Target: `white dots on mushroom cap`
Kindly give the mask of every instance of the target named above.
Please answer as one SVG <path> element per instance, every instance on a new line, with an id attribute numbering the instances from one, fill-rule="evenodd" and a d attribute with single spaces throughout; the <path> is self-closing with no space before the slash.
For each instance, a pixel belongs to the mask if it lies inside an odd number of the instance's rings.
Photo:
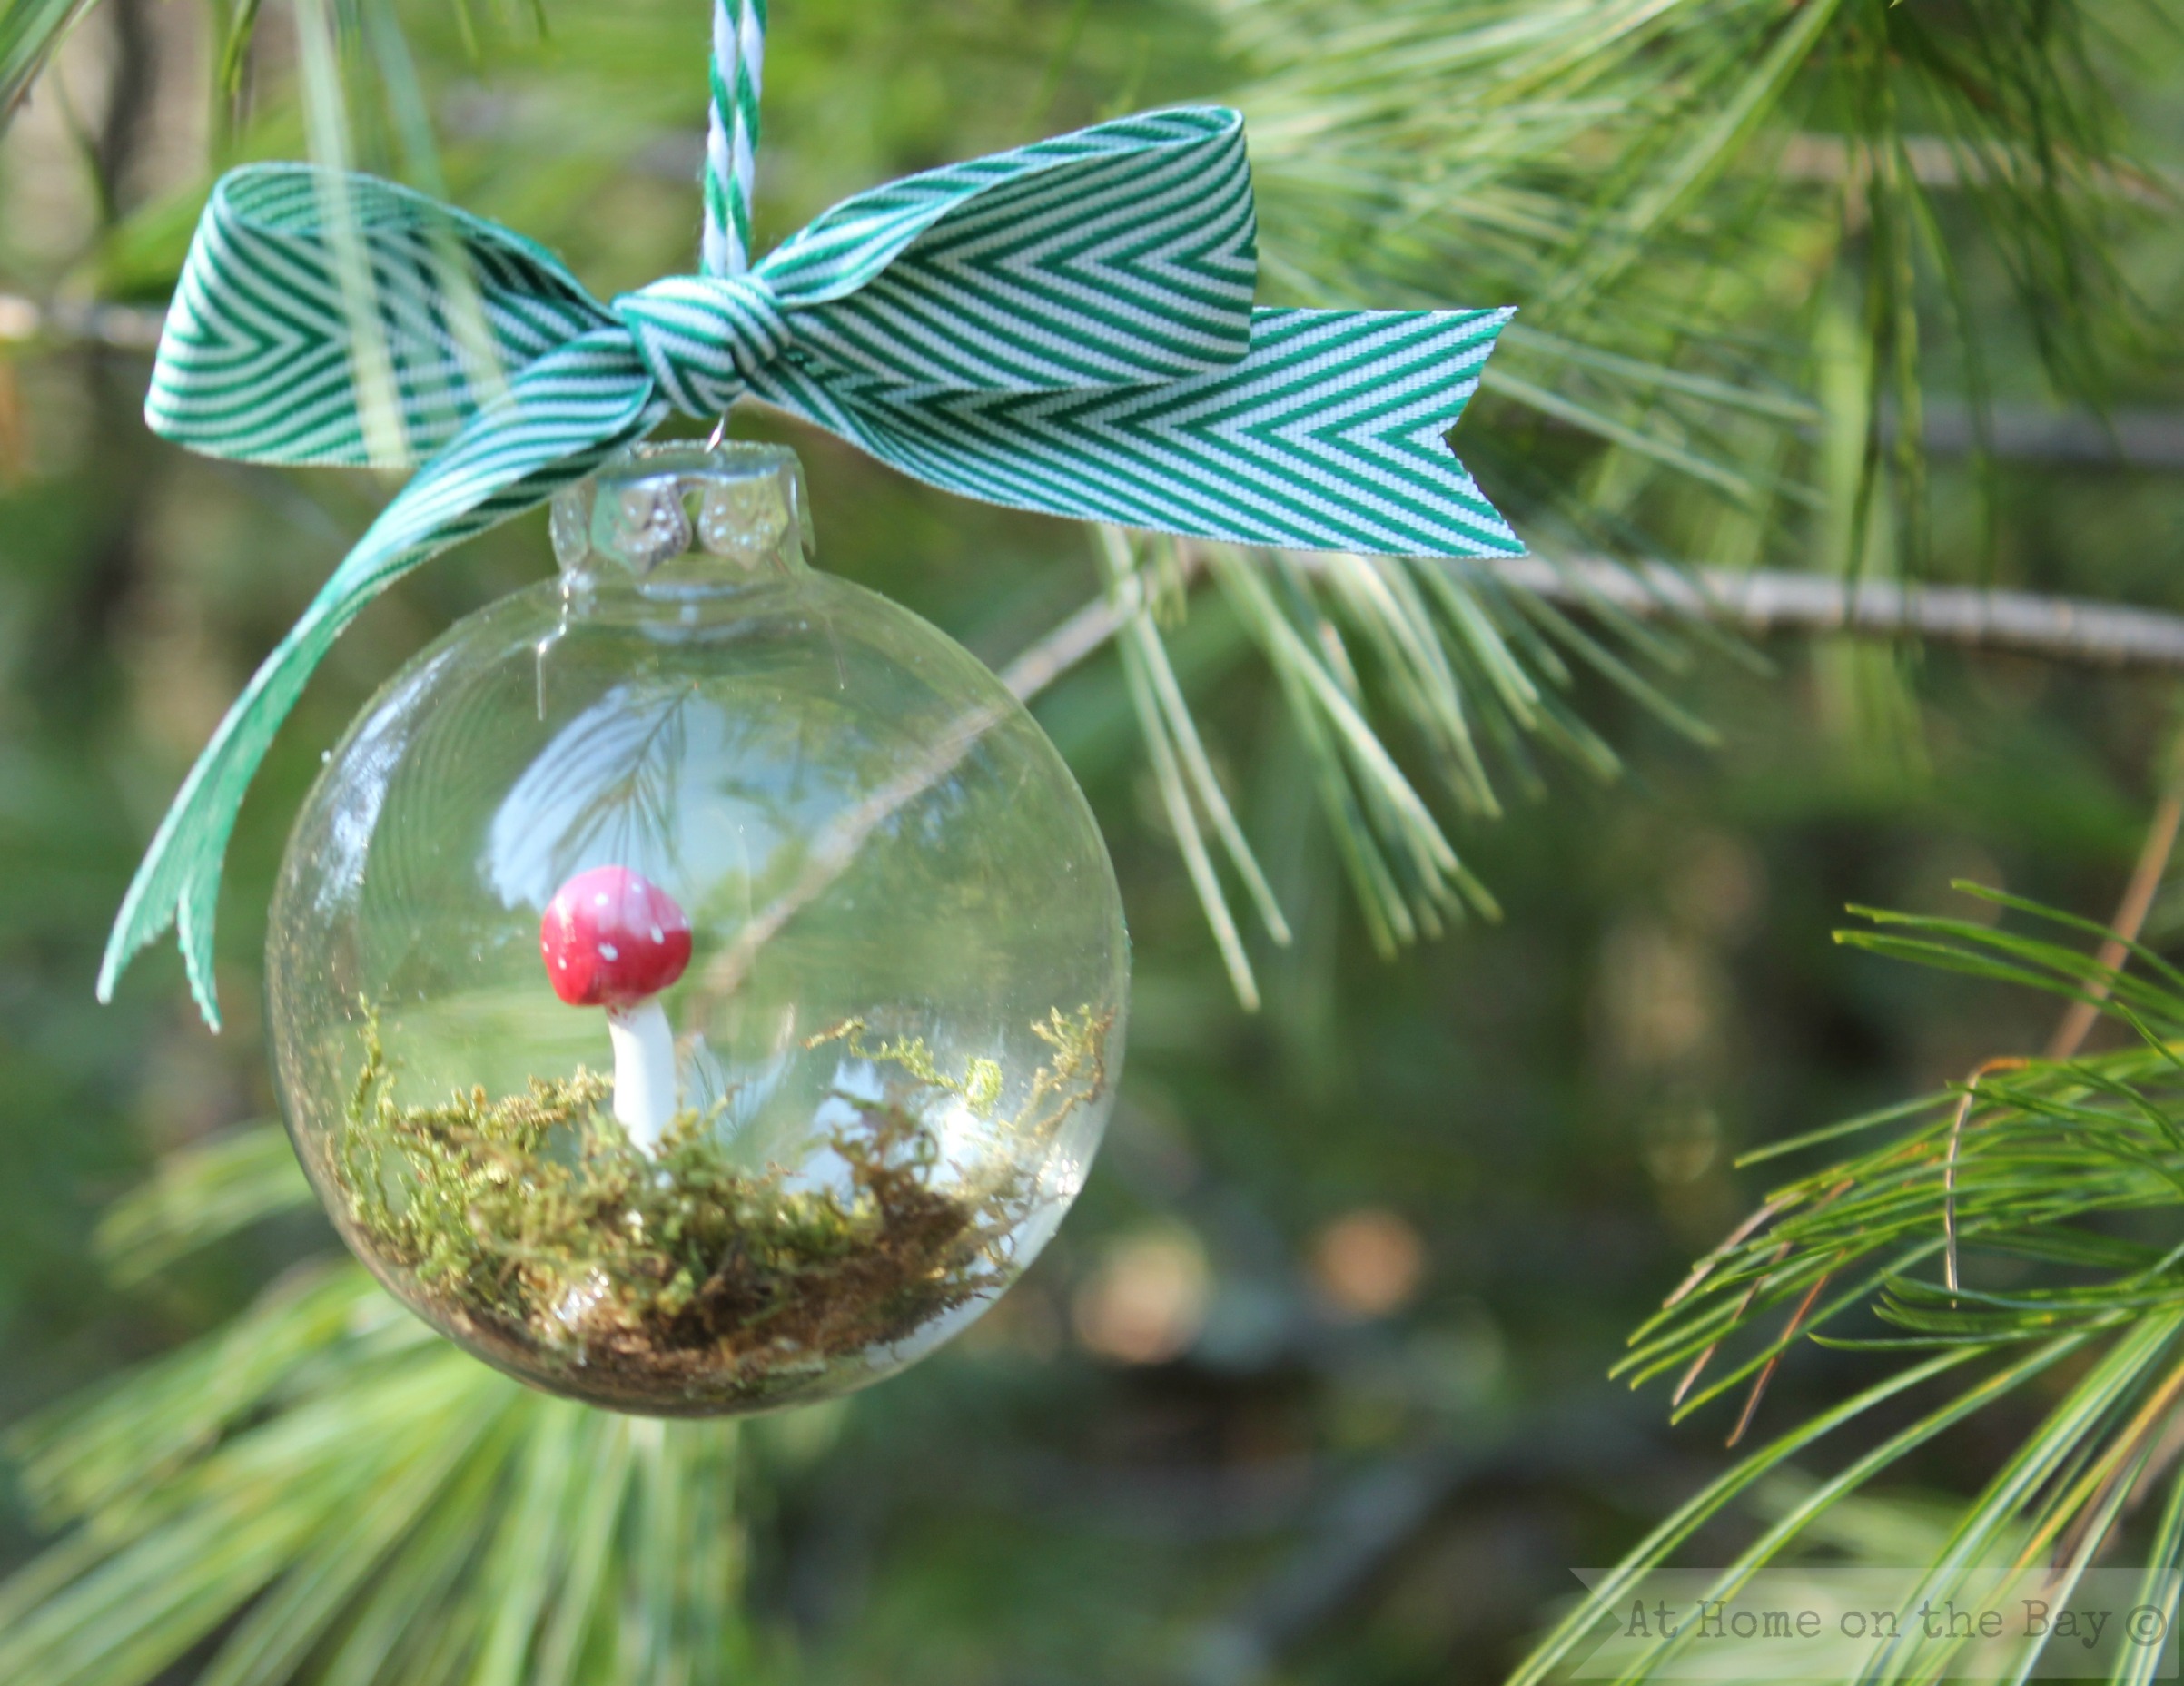
<path id="1" fill-rule="evenodd" d="M 610 962 L 618 961 L 619 957 L 618 948 L 610 942 L 601 942 L 598 946 L 598 952 L 601 958 Z"/>

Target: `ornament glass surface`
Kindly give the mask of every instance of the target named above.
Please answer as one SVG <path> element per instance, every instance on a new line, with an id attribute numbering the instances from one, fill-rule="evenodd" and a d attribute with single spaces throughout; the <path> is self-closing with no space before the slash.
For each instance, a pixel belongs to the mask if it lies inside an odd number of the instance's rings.
<path id="1" fill-rule="evenodd" d="M 351 1247 L 412 1309 L 479 1357 L 548 1390 L 625 1410 L 682 1415 L 758 1409 L 849 1391 L 908 1364 L 974 1319 L 1038 1254 L 1076 1194 L 1109 1114 L 1122 1048 L 1128 951 L 1112 867 L 1087 804 L 1040 727 L 975 658 L 900 606 L 807 567 L 803 481 L 792 454 L 772 447 L 640 449 L 556 501 L 552 530 L 564 574 L 459 623 L 383 687 L 333 754 L 295 825 L 272 907 L 267 989 L 279 1092 L 301 1160 Z"/>

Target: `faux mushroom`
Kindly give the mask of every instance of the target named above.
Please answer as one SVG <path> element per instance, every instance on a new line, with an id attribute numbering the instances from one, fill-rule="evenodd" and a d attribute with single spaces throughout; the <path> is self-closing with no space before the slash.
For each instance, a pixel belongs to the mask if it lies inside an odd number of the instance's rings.
<path id="1" fill-rule="evenodd" d="M 547 906 L 540 926 L 541 952 L 550 984 L 562 1001 L 573 1006 L 605 1007 L 615 1059 L 614 1114 L 640 1151 L 654 1156 L 678 1100 L 674 1034 L 657 996 L 681 976 L 692 954 L 692 934 L 686 913 L 667 892 L 628 868 L 609 865 L 584 872 L 564 883 Z"/>

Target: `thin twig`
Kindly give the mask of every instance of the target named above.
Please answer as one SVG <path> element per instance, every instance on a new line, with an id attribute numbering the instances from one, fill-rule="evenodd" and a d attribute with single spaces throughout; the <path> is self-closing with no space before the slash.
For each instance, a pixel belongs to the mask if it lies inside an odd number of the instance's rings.
<path id="1" fill-rule="evenodd" d="M 1103 597 L 1092 600 L 1007 664 L 998 674 L 1003 685 L 1021 701 L 1028 701 L 1093 654 L 1117 635 L 1122 621 L 1115 606 Z"/>
<path id="2" fill-rule="evenodd" d="M 1831 577 L 1791 571 L 1629 567 L 1608 558 L 1527 558 L 1456 565 L 1579 607 L 1593 602 L 1645 616 L 1709 621 L 1757 636 L 1777 631 L 1834 632 L 1888 639 L 1910 638 L 2102 666 L 2184 668 L 2184 616 L 2075 598 L 2011 591 L 1903 585 L 1872 579 L 1853 583 Z"/>
<path id="3" fill-rule="evenodd" d="M 2045 1056 L 2051 1060 L 2067 1060 L 2077 1054 L 2112 990 L 2113 974 L 2121 969 L 2144 926 L 2176 846 L 2180 823 L 2184 823 L 2184 730 L 2172 739 L 2164 782 L 2165 787 L 2110 927 L 2111 934 L 2097 951 L 2096 961 L 2105 973 L 2088 987 L 2088 998 L 2072 1003 L 2057 1028 Z"/>
<path id="4" fill-rule="evenodd" d="M 1920 442 L 1930 458 L 1966 458 L 1983 449 L 1996 460 L 2049 466 L 2172 472 L 2184 468 L 2184 415 L 2174 409 L 2120 407 L 2110 410 L 2004 404 L 1991 406 L 1982 419 L 1967 404 L 1943 399 L 1922 405 Z M 1884 418 L 1883 427 L 1892 439 L 1895 430 L 1892 418 Z"/>
<path id="5" fill-rule="evenodd" d="M 1795 1203 L 1802 1196 L 1794 1189 L 1775 1196 L 1753 1212 L 1722 1242 L 1695 1267 L 1684 1281 L 1664 1302 L 1665 1308 L 1673 1307 L 1697 1289 L 1718 1265 L 1768 1221 Z"/>
<path id="6" fill-rule="evenodd" d="M 1680 1404 L 1716 1355 L 1722 1343 L 1718 1338 L 1709 1344 L 1694 1358 L 1671 1397 L 1672 1407 Z M 1757 1230 L 1765 1220 L 1795 1202 L 1778 1197 L 1751 1216 L 1716 1254 L 1721 1253 Z M 1764 1271 L 1750 1284 L 1731 1319 L 1731 1327 L 1738 1326 L 1756 1298 L 1764 1281 Z M 1817 1216 L 1856 1185 L 1846 1178 L 1829 1189 L 1813 1207 L 1812 1215 Z M 1766 1268 L 1771 1269 L 1790 1253 L 1791 1243 L 1784 1241 L 1771 1255 Z M 1696 1284 L 1689 1278 L 1665 1304 L 1673 1306 Z M 1795 1319 L 1784 1336 L 1784 1345 L 1796 1330 Z M 1757 1401 L 1748 1400 L 1745 1414 L 1747 1420 Z"/>
<path id="7" fill-rule="evenodd" d="M 1952 1293 L 1960 1287 L 1958 1237 L 1955 1213 L 1957 1170 L 1962 1139 L 1982 1078 L 2003 1071 L 2023 1070 L 2030 1062 L 2022 1057 L 2007 1056 L 1990 1059 L 1975 1070 L 1968 1080 L 1955 1111 L 1945 1150 L 1943 1172 L 1944 1282 Z"/>
<path id="8" fill-rule="evenodd" d="M 1724 1444 L 1732 1449 L 1738 1444 L 1754 1419 L 1758 1408 L 1787 1350 L 1833 1275 L 1828 1271 L 1817 1278 L 1785 1325 L 1775 1349 L 1754 1380 L 1737 1423 Z"/>
<path id="9" fill-rule="evenodd" d="M 0 292 L 0 344 L 96 345 L 110 350 L 142 351 L 156 348 L 163 327 L 164 312 L 159 309 L 62 300 L 41 302 L 23 296 Z"/>
<path id="10" fill-rule="evenodd" d="M 1841 579 L 1795 571 L 1626 565 L 1606 557 L 1528 557 L 1436 564 L 1521 587 L 1545 599 L 1578 607 L 1605 606 L 1651 618 L 1698 620 L 1729 626 L 1756 636 L 1777 631 L 1846 634 L 1886 639 L 1908 638 L 2107 666 L 2184 670 L 2184 616 L 2088 600 L 2021 592 Z M 0 344 L 89 343 L 138 352 L 156 346 L 164 315 L 157 309 L 63 301 L 45 302 L 0 292 Z M 1094 601 L 1013 661 L 1002 677 L 1021 698 L 1034 695 L 1107 643 L 1136 604 Z M 1319 573 L 1333 566 L 1328 556 L 1304 552 L 1293 558 L 1302 572 Z M 1178 551 L 1186 579 L 1202 566 L 1197 547 L 1184 545 Z"/>
<path id="11" fill-rule="evenodd" d="M 1517 586 L 1550 601 L 1578 606 L 1600 606 L 1649 617 L 1704 620 L 1758 635 L 1778 631 L 1835 632 L 1889 639 L 1910 638 L 2109 666 L 2144 666 L 2184 670 L 2184 616 L 2089 600 L 2020 592 L 1841 579 L 1795 571 L 1626 565 L 1606 557 L 1527 557 L 1440 564 Z M 157 345 L 164 313 L 154 308 L 59 301 L 43 303 L 20 295 L 0 293 L 0 344 L 93 343 L 117 350 L 147 350 Z M 1105 643 L 1120 625 L 1116 606 L 1095 602 L 1022 656 L 1003 675 L 1023 696 L 1035 693 Z M 1304 572 L 1323 572 L 1331 559 L 1308 553 L 1295 558 Z M 1195 573 L 1194 548 L 1179 547 L 1186 571 Z M 2184 442 L 2184 421 L 2172 429 Z"/>
<path id="12" fill-rule="evenodd" d="M 835 820 L 813 841 L 804 869 L 788 887 L 746 922 L 735 942 L 712 961 L 705 975 L 706 987 L 719 997 L 733 994 L 746 981 L 762 949 L 805 907 L 833 886 L 852 867 L 866 840 L 897 813 L 950 775 L 1004 715 L 1001 706 L 983 705 L 968 710 L 947 725 L 927 751 Z M 1147 591 L 1135 575 L 1112 595 L 1087 606 L 1019 655 L 1000 675 L 1003 685 L 1020 701 L 1029 700 L 1112 637 L 1133 614 L 1142 612 Z M 1197 563 L 1186 558 L 1181 566 L 1193 571 Z"/>
<path id="13" fill-rule="evenodd" d="M 1581 607 L 1593 603 L 1650 617 L 1697 619 L 1733 626 L 1756 636 L 1776 631 L 1839 632 L 1868 636 L 1918 639 L 2110 666 L 2148 666 L 2184 670 L 2184 616 L 2088 600 L 2021 592 L 1845 580 L 1796 571 L 1626 565 L 1606 557 L 1527 557 L 1445 564 L 1522 587 L 1549 600 Z M 66 301 L 41 301 L 0 292 L 0 344 L 89 342 L 117 350 L 145 350 L 157 345 L 164 313 L 154 308 Z M 1025 667 L 1035 691 L 1106 642 L 1119 624 L 1112 606 L 1092 604 L 1017 664 L 1039 656 L 1056 664 L 1051 673 Z M 2091 449 L 2114 449 L 2115 426 L 2096 418 L 2070 418 L 2073 458 Z M 2184 418 L 2140 419 L 2177 449 L 2151 454 L 2184 466 Z M 1308 554 L 1297 557 L 1305 571 L 1325 571 L 1329 559 Z M 1185 567 L 1194 569 L 1192 547 L 1182 547 Z"/>
<path id="14" fill-rule="evenodd" d="M 2029 149 L 2011 148 L 1998 142 L 1971 148 L 1951 136 L 1913 134 L 1902 137 L 1899 147 L 1910 177 L 1922 186 L 1947 189 L 1984 187 L 2000 182 L 2040 180 L 2045 166 Z M 1876 168 L 1876 144 L 1836 134 L 1808 133 L 1794 133 L 1782 151 L 1776 169 L 1784 180 L 1835 183 L 1867 182 Z M 2184 185 L 2159 172 L 2114 164 L 2071 153 L 2057 160 L 2073 167 L 2085 185 L 2097 193 L 2150 207 L 2174 209 Z"/>
<path id="15" fill-rule="evenodd" d="M 888 820 L 951 774 L 981 742 L 985 733 L 1004 718 L 1005 705 L 986 705 L 971 708 L 949 722 L 924 753 L 854 806 L 842 812 L 811 841 L 803 870 L 772 902 L 747 919 L 733 942 L 710 961 L 704 975 L 705 989 L 722 1000 L 736 993 L 747 980 L 762 949 L 804 908 L 827 891 L 855 864 L 864 843 Z"/>
<path id="16" fill-rule="evenodd" d="M 1150 589 L 1142 575 L 1132 574 L 1111 595 L 1093 599 L 1007 664 L 998 675 L 1003 685 L 1022 701 L 1028 701 L 1104 646 L 1144 606 Z M 1170 578 L 1187 585 L 1203 569 L 1203 555 L 1195 546 L 1178 546 L 1175 573 Z"/>
<path id="17" fill-rule="evenodd" d="M 1670 1409 L 1679 1407 L 1710 1366 L 1723 1343 L 1718 1338 L 1705 1346 L 1694 1358 L 1679 1380 L 1670 1397 Z M 1730 1319 L 1731 1327 L 1741 1326 L 1743 1320 L 1758 1297 L 1764 1273 L 1747 1287 Z M 1770 1256 L 1765 1268 L 1770 1270 L 1788 1255 L 1791 1244 L 1784 1242 Z"/>
<path id="18" fill-rule="evenodd" d="M 1434 563 L 1474 577 L 1499 581 L 1573 607 L 1607 607 L 1651 618 L 1701 620 L 1759 636 L 1774 632 L 1837 633 L 1883 639 L 1913 639 L 2104 666 L 2184 670 L 2184 616 L 2060 597 L 1958 587 L 1912 587 L 1870 580 L 1853 585 L 1834 577 L 1794 572 L 1627 566 L 1606 558 L 1528 558 Z M 1023 696 L 1042 688 L 1111 639 L 1129 608 L 1095 601 L 1011 665 L 1003 676 Z M 1291 559 L 1306 574 L 1328 572 L 1334 559 L 1320 553 L 1298 553 Z M 1196 571 L 1197 547 L 1179 547 L 1186 568 Z"/>
<path id="19" fill-rule="evenodd" d="M 2184 413 L 2169 409 L 2120 407 L 2108 410 L 2016 404 L 1992 404 L 1981 419 L 1961 401 L 1935 398 L 1922 406 L 1922 445 L 1929 456 L 1961 458 L 1982 449 L 1998 459 L 2051 465 L 2133 468 L 2161 472 L 2184 471 Z M 158 307 L 66 300 L 40 302 L 25 295 L 0 292 L 0 343 L 101 344 L 117 350 L 149 350 L 157 345 L 165 313 Z M 687 148 L 677 146 L 661 160 L 657 173 L 686 183 L 705 155 L 703 141 Z M 1882 427 L 1892 434 L 1892 421 L 1883 417 Z"/>

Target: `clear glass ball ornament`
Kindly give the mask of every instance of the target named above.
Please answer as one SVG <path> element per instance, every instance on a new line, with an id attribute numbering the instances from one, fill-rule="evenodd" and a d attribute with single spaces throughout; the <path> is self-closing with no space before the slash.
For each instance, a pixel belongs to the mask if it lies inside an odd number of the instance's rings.
<path id="1" fill-rule="evenodd" d="M 556 501 L 552 531 L 563 577 L 514 595 L 455 626 L 381 689 L 330 758 L 293 830 L 272 911 L 267 991 L 278 1090 L 301 1159 L 350 1247 L 403 1302 L 477 1356 L 547 1390 L 629 1412 L 694 1415 L 756 1410 L 844 1393 L 902 1368 L 976 1318 L 1040 1252 L 1079 1189 L 1110 1112 L 1122 1050 L 1128 948 L 1110 861 L 1084 798 L 1040 727 L 976 659 L 904 608 L 807 567 L 804 482 L 787 450 L 737 445 L 639 449 Z"/>

